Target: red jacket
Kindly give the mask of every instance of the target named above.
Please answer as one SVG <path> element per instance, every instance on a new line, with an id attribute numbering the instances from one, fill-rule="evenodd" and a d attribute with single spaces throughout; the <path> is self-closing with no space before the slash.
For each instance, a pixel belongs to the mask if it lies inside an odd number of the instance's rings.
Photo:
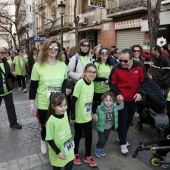
<path id="1" fill-rule="evenodd" d="M 142 96 L 143 94 L 142 86 L 145 85 L 144 81 L 147 77 L 146 72 L 144 68 L 143 64 L 137 61 L 133 61 L 133 64 L 130 70 L 129 70 L 126 68 L 122 68 L 121 64 L 119 62 L 112 70 L 109 79 L 109 85 L 111 90 L 116 96 L 120 94 L 123 96 L 125 101 L 131 101 L 136 100 L 133 98 L 136 93 L 140 93 Z"/>

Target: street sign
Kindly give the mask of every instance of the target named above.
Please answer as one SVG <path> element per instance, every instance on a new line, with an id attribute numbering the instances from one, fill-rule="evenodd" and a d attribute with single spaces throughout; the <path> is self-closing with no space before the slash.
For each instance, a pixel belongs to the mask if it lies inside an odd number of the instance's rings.
<path id="1" fill-rule="evenodd" d="M 46 37 L 40 36 L 32 36 L 34 37 L 30 37 L 30 41 L 43 41 L 47 38 Z"/>
<path id="2" fill-rule="evenodd" d="M 89 6 L 101 8 L 105 8 L 106 6 L 106 0 L 89 0 Z"/>

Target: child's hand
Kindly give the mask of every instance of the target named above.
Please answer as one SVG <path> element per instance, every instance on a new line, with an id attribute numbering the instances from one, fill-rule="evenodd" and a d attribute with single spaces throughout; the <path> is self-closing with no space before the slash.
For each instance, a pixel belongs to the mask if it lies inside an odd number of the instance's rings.
<path id="1" fill-rule="evenodd" d="M 94 121 L 98 121 L 98 118 L 97 114 L 93 114 L 93 119 Z"/>
<path id="2" fill-rule="evenodd" d="M 70 120 L 70 124 L 71 126 L 74 125 L 75 121 L 76 120 Z"/>
<path id="3" fill-rule="evenodd" d="M 58 158 L 64 160 L 65 160 L 65 157 L 63 153 L 61 151 L 58 155 Z"/>

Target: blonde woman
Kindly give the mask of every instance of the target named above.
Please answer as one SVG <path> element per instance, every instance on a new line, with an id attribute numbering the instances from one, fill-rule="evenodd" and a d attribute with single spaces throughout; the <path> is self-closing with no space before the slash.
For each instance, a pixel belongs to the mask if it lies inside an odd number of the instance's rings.
<path id="1" fill-rule="evenodd" d="M 45 141 L 46 133 L 46 129 L 45 125 L 47 120 L 48 109 L 49 105 L 49 98 L 52 92 L 61 92 L 62 90 L 63 84 L 66 82 L 67 78 L 67 68 L 66 64 L 62 61 L 61 54 L 62 49 L 60 44 L 57 40 L 53 38 L 50 38 L 45 40 L 40 51 L 37 62 L 34 64 L 31 75 L 30 90 L 29 94 L 30 106 L 30 113 L 34 116 L 36 112 L 34 104 L 36 98 L 36 102 L 38 111 L 38 115 L 40 122 L 42 130 L 41 131 L 41 152 L 44 154 L 48 153 L 47 152 L 47 145 Z M 65 93 L 67 95 L 71 94 L 71 89 L 66 88 Z"/>
<path id="2" fill-rule="evenodd" d="M 23 56 L 23 50 L 19 49 L 17 50 L 18 56 L 15 57 L 13 61 L 12 68 L 12 72 L 14 76 L 17 76 L 17 79 L 19 87 L 18 90 L 21 91 L 21 83 L 22 81 L 23 92 L 25 93 L 27 92 L 26 87 L 26 83 L 25 79 L 26 73 L 26 65 L 27 63 L 24 57 Z"/>

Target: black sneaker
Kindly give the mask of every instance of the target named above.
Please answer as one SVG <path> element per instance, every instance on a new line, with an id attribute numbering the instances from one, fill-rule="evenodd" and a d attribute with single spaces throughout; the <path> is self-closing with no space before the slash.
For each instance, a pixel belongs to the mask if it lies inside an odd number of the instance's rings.
<path id="1" fill-rule="evenodd" d="M 16 122 L 17 123 L 15 123 L 11 125 L 10 124 L 10 128 L 21 129 L 22 129 L 22 125 L 20 125 L 20 124 Z"/>

